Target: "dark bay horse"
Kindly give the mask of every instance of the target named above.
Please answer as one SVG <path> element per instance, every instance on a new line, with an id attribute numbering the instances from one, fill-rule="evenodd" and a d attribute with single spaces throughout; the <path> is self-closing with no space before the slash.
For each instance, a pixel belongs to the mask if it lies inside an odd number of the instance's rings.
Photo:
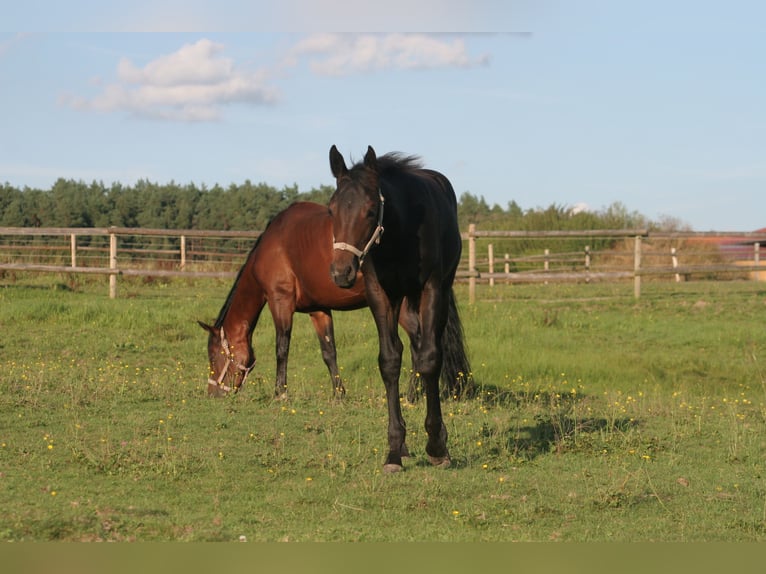
<path id="1" fill-rule="evenodd" d="M 319 339 L 323 359 L 330 373 L 335 394 L 342 396 L 345 392 L 337 366 L 335 341 L 331 310 L 351 310 L 366 306 L 364 284 L 361 278 L 357 285 L 349 289 L 339 287 L 331 280 L 328 269 L 332 259 L 332 222 L 324 205 L 301 202 L 291 205 L 275 217 L 256 241 L 240 271 L 214 325 L 199 323 L 208 333 L 208 350 L 210 371 L 208 394 L 219 397 L 241 387 L 256 362 L 252 346 L 252 334 L 264 306 L 268 303 L 276 331 L 276 352 L 277 366 L 275 392 L 276 396 L 284 396 L 287 389 L 287 363 L 294 312 L 309 313 Z"/>
<path id="2" fill-rule="evenodd" d="M 333 252 L 329 269 L 335 283 L 340 287 L 353 290 L 357 288 L 359 270 L 364 278 L 366 297 L 377 327 L 379 339 L 378 361 L 387 396 L 389 452 L 384 464 L 384 472 L 395 472 L 403 468 L 402 458 L 409 455 L 405 440 L 406 430 L 399 399 L 399 378 L 401 369 L 403 345 L 398 334 L 397 322 L 402 321 L 408 325 L 414 371 L 422 381 L 427 401 L 425 428 L 428 436 L 426 451 L 432 464 L 441 467 L 450 466 L 450 457 L 447 446 L 447 431 L 442 419 L 438 381 L 445 359 L 460 360 L 469 373 L 460 323 L 452 287 L 462 249 L 462 243 L 458 225 L 456 197 L 450 182 L 441 173 L 423 168 L 415 158 L 392 154 L 377 157 L 372 147 L 368 147 L 363 161 L 348 168 L 336 147 L 332 146 L 329 156 L 331 170 L 336 180 L 336 189 L 329 203 L 333 234 Z"/>

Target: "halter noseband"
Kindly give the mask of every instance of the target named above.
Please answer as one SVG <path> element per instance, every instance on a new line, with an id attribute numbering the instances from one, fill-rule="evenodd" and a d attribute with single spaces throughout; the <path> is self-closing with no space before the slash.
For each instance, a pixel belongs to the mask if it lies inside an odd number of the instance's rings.
<path id="1" fill-rule="evenodd" d="M 380 202 L 377 225 L 365 247 L 361 251 L 353 245 L 343 242 L 336 242 L 333 236 L 333 249 L 349 251 L 359 258 L 359 265 L 361 265 L 364 259 L 374 244 L 379 244 L 384 230 L 382 223 L 383 221 L 385 199 L 379 188 L 379 198 Z"/>
<path id="2" fill-rule="evenodd" d="M 234 355 L 225 336 L 223 327 L 221 327 L 220 332 L 221 345 L 226 356 L 226 361 L 217 379 L 210 377 L 208 380 L 208 387 L 213 386 L 228 393 L 233 390 L 235 390 L 243 385 L 252 367 L 247 367 L 235 361 Z M 232 363 L 243 375 L 242 380 L 239 386 L 234 389 L 227 385 L 223 384 L 223 380 L 226 376 Z"/>

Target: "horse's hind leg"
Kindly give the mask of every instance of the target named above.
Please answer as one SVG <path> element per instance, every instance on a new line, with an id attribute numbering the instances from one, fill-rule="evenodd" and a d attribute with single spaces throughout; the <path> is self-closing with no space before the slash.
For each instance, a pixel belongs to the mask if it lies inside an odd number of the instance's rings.
<path id="1" fill-rule="evenodd" d="M 440 401 L 439 380 L 443 356 L 439 343 L 445 327 L 447 310 L 446 301 L 441 291 L 427 286 L 420 302 L 421 332 L 420 345 L 413 354 L 413 369 L 420 374 L 426 394 L 427 408 L 425 427 L 428 437 L 426 451 L 432 464 L 442 468 L 450 466 L 450 457 L 447 446 L 447 431 L 443 421 Z"/>
<path id="2" fill-rule="evenodd" d="M 345 394 L 345 388 L 342 381 L 337 364 L 337 355 L 335 343 L 333 320 L 330 311 L 319 311 L 310 313 L 310 316 L 319 340 L 322 356 L 330 374 L 335 398 L 342 398 Z"/>
<path id="3" fill-rule="evenodd" d="M 414 365 L 414 357 L 418 354 L 420 345 L 420 323 L 417 311 L 413 311 L 405 301 L 402 307 L 399 319 L 399 323 L 408 335 L 410 341 L 411 355 L 413 358 L 412 364 Z M 411 372 L 408 386 L 407 397 L 408 402 L 412 404 L 417 402 L 423 391 L 419 373 L 413 368 Z"/>

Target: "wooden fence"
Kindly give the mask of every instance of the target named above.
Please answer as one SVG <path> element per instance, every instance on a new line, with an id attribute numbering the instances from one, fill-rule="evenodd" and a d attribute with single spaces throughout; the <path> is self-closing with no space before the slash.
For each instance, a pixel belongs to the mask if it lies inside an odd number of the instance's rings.
<path id="1" fill-rule="evenodd" d="M 117 276 L 194 277 L 234 277 L 261 231 L 220 231 L 125 228 L 0 228 L 0 270 L 35 272 L 101 274 L 109 276 L 109 297 L 117 297 Z"/>
<path id="2" fill-rule="evenodd" d="M 747 275 L 754 280 L 766 280 L 766 265 L 762 265 L 760 259 L 760 247 L 766 240 L 766 232 L 650 232 L 646 229 L 563 231 L 482 231 L 470 224 L 463 238 L 468 244 L 467 272 L 459 274 L 469 280 L 469 302 L 475 301 L 475 287 L 478 281 L 485 281 L 492 285 L 496 280 L 511 283 L 578 281 L 582 282 L 632 280 L 635 298 L 640 298 L 642 278 L 656 278 L 665 277 L 677 282 L 688 280 L 693 276 L 712 278 L 719 278 L 723 275 Z M 537 243 L 540 247 L 525 250 L 521 256 L 512 256 L 506 252 L 501 258 L 496 255 L 495 242 L 505 241 L 506 246 L 514 242 Z M 555 241 L 569 245 L 580 244 L 579 250 L 551 252 L 545 245 Z M 478 259 L 479 246 L 486 247 L 487 258 Z M 593 244 L 599 244 L 601 248 L 593 249 Z"/>
<path id="3" fill-rule="evenodd" d="M 760 262 L 760 245 L 766 241 L 766 233 L 739 232 L 669 233 L 650 232 L 644 229 L 571 231 L 481 231 L 471 224 L 462 237 L 467 246 L 456 278 L 469 283 L 469 303 L 475 301 L 475 289 L 478 282 L 493 284 L 499 281 L 511 283 L 577 281 L 633 281 L 634 297 L 640 297 L 642 278 L 664 278 L 679 282 L 695 276 L 714 278 L 729 274 L 748 275 L 755 280 L 766 280 L 766 268 Z M 260 231 L 215 231 L 126 228 L 0 228 L 0 271 L 103 274 L 109 276 L 109 297 L 116 298 L 118 276 L 201 277 L 234 278 Z"/>

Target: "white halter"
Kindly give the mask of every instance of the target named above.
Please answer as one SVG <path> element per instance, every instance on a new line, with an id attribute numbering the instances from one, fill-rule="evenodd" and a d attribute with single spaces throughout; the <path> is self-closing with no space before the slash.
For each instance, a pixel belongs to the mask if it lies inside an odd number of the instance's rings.
<path id="1" fill-rule="evenodd" d="M 231 387 L 222 383 L 228 372 L 229 368 L 232 364 L 243 373 L 242 381 L 239 386 L 241 387 L 244 383 L 251 369 L 235 361 L 234 354 L 231 352 L 230 347 L 225 335 L 223 327 L 221 327 L 220 332 L 221 345 L 226 356 L 226 361 L 217 379 L 210 377 L 208 380 L 208 386 L 214 386 L 228 393 L 233 390 Z"/>
<path id="2" fill-rule="evenodd" d="M 385 199 L 384 198 L 381 191 L 379 189 L 379 196 L 380 204 L 377 225 L 365 247 L 361 251 L 353 245 L 343 242 L 336 242 L 333 236 L 333 249 L 349 251 L 359 258 L 359 264 L 361 265 L 364 259 L 373 245 L 374 244 L 379 244 L 384 230 L 384 228 L 382 224 L 383 220 Z"/>

